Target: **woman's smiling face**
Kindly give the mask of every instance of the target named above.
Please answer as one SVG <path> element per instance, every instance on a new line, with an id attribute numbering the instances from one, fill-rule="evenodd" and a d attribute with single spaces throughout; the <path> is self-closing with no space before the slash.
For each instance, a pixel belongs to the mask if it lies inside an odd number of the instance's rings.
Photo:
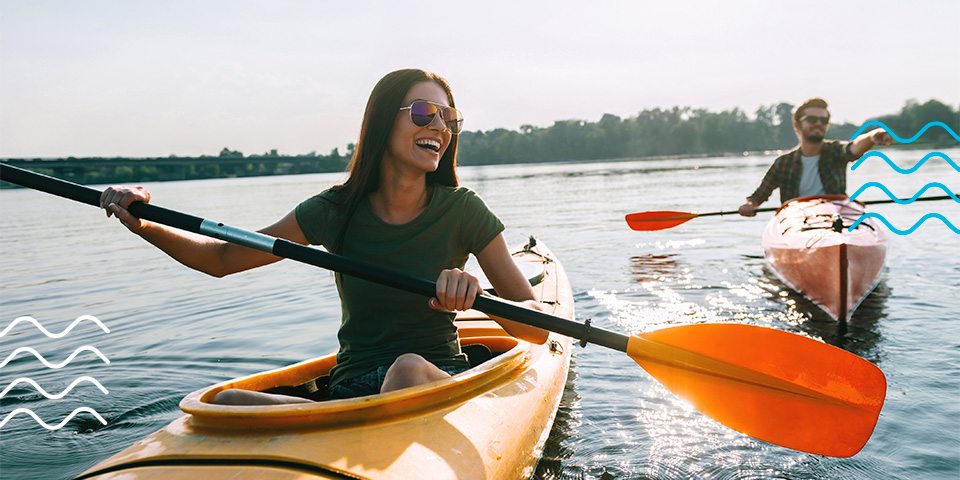
<path id="1" fill-rule="evenodd" d="M 437 169 L 440 159 L 451 141 L 452 134 L 440 119 L 436 119 L 428 125 L 423 127 L 416 126 L 411 119 L 409 110 L 399 110 L 396 116 L 383 159 L 384 163 L 403 169 L 412 168 L 424 172 L 431 172 Z M 445 90 L 436 82 L 428 81 L 415 84 L 407 93 L 402 104 L 407 107 L 415 100 L 426 100 L 439 105 L 450 106 Z"/>

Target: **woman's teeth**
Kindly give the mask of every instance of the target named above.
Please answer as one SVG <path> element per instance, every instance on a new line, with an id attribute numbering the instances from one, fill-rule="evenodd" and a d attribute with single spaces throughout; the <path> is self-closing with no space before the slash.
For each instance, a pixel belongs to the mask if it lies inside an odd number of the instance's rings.
<path id="1" fill-rule="evenodd" d="M 419 146 L 424 148 L 429 149 L 435 152 L 438 152 L 440 148 L 440 143 L 434 140 L 426 139 L 422 139 L 424 140 L 419 140 L 414 143 Z"/>

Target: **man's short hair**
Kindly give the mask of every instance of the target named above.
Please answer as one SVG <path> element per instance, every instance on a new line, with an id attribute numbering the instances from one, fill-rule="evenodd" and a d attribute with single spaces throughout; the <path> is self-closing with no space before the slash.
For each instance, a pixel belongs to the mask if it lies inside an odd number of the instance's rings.
<path id="1" fill-rule="evenodd" d="M 806 109 L 810 107 L 817 108 L 827 109 L 827 102 L 820 98 L 813 98 L 808 100 L 801 105 L 797 108 L 794 114 L 794 120 L 798 123 L 800 123 L 800 119 L 804 116 Z"/>

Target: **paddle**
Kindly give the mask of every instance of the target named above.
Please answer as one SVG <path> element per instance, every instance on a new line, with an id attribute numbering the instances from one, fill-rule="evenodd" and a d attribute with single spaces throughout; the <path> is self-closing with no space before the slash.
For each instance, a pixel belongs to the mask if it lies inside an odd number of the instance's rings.
<path id="1" fill-rule="evenodd" d="M 738 214 L 738 211 L 721 211 L 702 213 L 671 211 L 649 211 L 627 214 L 625 219 L 631 229 L 637 231 L 658 231 L 675 227 L 697 217 L 731 215 Z M 928 201 L 953 199 L 949 195 L 918 198 L 913 201 Z M 894 203 L 899 200 L 889 199 L 891 200 L 877 200 L 863 201 L 866 205 Z M 755 212 L 769 212 L 778 210 L 780 207 L 755 208 Z M 911 199 L 901 199 L 900 202 L 908 201 Z"/>
<path id="2" fill-rule="evenodd" d="M 869 362 L 843 350 L 809 338 L 769 328 L 734 324 L 709 324 L 678 326 L 630 337 L 515 305 L 495 297 L 478 297 L 473 307 L 486 313 L 524 323 L 627 353 L 656 379 L 704 413 L 734 429 L 764 441 L 815 454 L 844 457 L 856 454 L 871 436 L 885 397 L 886 381 L 881 370 Z M 138 217 L 220 239 L 429 297 L 435 295 L 434 283 L 391 270 L 258 233 L 246 231 L 150 204 L 134 203 L 128 210 Z M 100 191 L 0 163 L 0 179 L 98 207 Z"/>

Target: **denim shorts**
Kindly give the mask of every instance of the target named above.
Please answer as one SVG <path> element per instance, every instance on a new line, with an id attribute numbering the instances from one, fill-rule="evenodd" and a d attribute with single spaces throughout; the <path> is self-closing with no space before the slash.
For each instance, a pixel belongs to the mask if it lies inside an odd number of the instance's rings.
<path id="1" fill-rule="evenodd" d="M 373 370 L 365 374 L 343 380 L 337 384 L 329 388 L 329 400 L 352 398 L 376 394 L 379 393 L 389 366 L 385 366 L 380 366 Z M 465 371 L 470 367 L 460 366 L 438 366 L 439 369 L 451 375 L 455 375 Z"/>

